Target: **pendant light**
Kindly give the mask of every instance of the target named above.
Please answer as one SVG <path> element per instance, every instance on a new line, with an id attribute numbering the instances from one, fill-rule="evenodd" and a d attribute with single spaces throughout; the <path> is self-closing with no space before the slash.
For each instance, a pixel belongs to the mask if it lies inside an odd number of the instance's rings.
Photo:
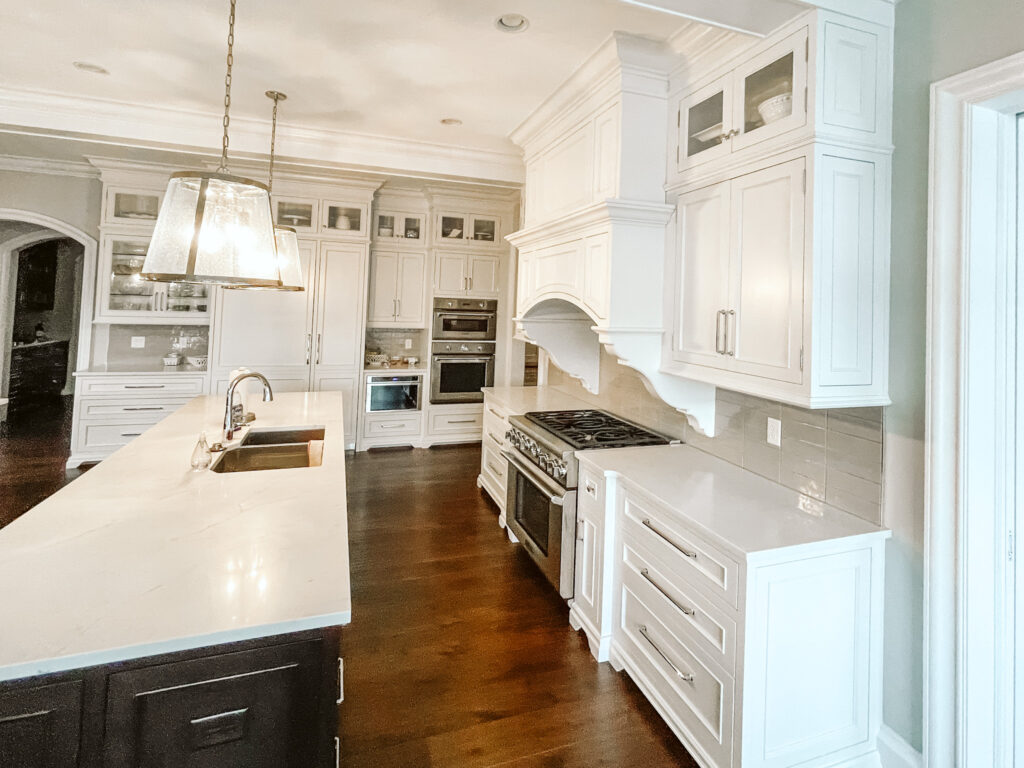
<path id="1" fill-rule="evenodd" d="M 274 232 L 280 281 L 280 286 L 271 286 L 270 290 L 304 291 L 302 267 L 300 259 L 296 231 L 290 227 L 275 225 Z M 279 101 L 287 100 L 287 95 L 281 92 L 270 90 L 265 92 L 266 96 L 273 100 L 272 127 L 268 182 L 267 186 L 268 194 L 272 195 L 272 191 L 276 136 L 276 126 Z M 226 287 L 234 289 L 266 290 L 264 286 L 232 285 Z"/>
<path id="2" fill-rule="evenodd" d="M 216 172 L 184 171 L 171 175 L 141 272 L 141 278 L 155 281 L 281 287 L 268 187 L 260 182 L 230 174 L 227 165 L 229 114 L 230 109 L 236 0 L 230 0 L 229 32 L 227 50 L 221 162 Z"/>

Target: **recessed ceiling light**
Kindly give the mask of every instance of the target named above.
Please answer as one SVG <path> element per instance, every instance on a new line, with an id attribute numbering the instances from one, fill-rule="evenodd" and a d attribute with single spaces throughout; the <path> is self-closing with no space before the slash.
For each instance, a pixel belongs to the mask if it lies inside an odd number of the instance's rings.
<path id="1" fill-rule="evenodd" d="M 529 25 L 529 20 L 523 15 L 516 13 L 510 13 L 502 15 L 495 20 L 495 26 L 500 30 L 504 32 L 513 33 L 521 32 L 527 29 Z"/>
<path id="2" fill-rule="evenodd" d="M 74 67 L 80 70 L 96 74 L 105 75 L 110 75 L 109 71 L 102 66 L 88 62 L 82 61 L 76 61 L 72 63 Z"/>
<path id="3" fill-rule="evenodd" d="M 445 118 L 440 120 L 440 124 L 448 126 L 454 126 L 463 125 L 463 120 L 456 118 Z"/>

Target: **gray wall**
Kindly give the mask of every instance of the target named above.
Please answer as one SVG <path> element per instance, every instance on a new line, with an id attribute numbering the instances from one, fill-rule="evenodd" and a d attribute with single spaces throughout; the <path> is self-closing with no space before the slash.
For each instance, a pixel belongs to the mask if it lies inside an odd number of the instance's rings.
<path id="1" fill-rule="evenodd" d="M 904 0 L 897 6 L 895 48 L 893 223 L 892 252 L 891 406 L 885 412 L 885 523 L 895 531 L 888 550 L 884 711 L 884 722 L 920 751 L 922 743 L 922 680 L 924 467 L 926 242 L 928 189 L 929 83 L 1017 52 L 1024 49 L 1024 4 L 1018 0 Z"/>
<path id="2" fill-rule="evenodd" d="M 98 178 L 84 178 L 0 170 L 0 208 L 10 208 L 48 215 L 73 226 L 98 239 L 101 206 L 102 186 Z"/>

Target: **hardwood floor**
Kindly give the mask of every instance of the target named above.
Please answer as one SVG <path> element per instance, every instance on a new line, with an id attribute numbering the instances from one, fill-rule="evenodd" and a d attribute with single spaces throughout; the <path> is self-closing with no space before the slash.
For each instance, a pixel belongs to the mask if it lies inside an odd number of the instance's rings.
<path id="1" fill-rule="evenodd" d="M 70 453 L 70 439 L 73 396 L 62 397 L 59 406 L 52 409 L 23 416 L 16 423 L 4 423 L 0 428 L 0 528 L 6 525 L 77 477 L 85 470 L 65 470 L 65 463 Z"/>
<path id="2" fill-rule="evenodd" d="M 453 448 L 350 455 L 347 467 L 354 620 L 341 634 L 345 661 L 345 701 L 341 708 L 342 765 L 348 768 L 489 768 L 561 768 L 697 766 L 629 678 L 592 659 L 583 636 L 569 629 L 566 606 L 519 546 L 512 545 L 497 525 L 497 510 L 474 485 L 479 466 L 479 445 Z"/>

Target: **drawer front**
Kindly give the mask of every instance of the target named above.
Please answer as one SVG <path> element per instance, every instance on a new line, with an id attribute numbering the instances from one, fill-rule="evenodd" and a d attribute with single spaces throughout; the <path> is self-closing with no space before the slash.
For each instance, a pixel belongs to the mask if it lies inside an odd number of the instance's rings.
<path id="1" fill-rule="evenodd" d="M 482 429 L 483 420 L 482 409 L 470 412 L 435 412 L 430 415 L 430 434 L 456 434 L 472 432 L 479 433 Z"/>
<path id="2" fill-rule="evenodd" d="M 507 486 L 507 461 L 500 453 L 498 449 L 493 448 L 489 445 L 489 441 L 485 437 L 485 441 L 482 450 L 481 469 L 487 475 L 504 490 Z"/>
<path id="3" fill-rule="evenodd" d="M 723 672 L 658 619 L 659 610 L 624 584 L 622 592 L 621 635 L 626 658 L 642 679 L 637 681 L 670 722 L 690 736 L 716 766 L 723 768 L 731 764 L 735 685 L 733 678 Z"/>
<path id="4" fill-rule="evenodd" d="M 627 487 L 623 495 L 623 531 L 642 543 L 661 560 L 668 565 L 671 572 L 704 589 L 711 595 L 723 598 L 728 605 L 735 609 L 738 605 L 739 565 L 730 557 L 704 541 L 688 527 L 681 523 L 677 514 Z"/>
<path id="5" fill-rule="evenodd" d="M 734 619 L 682 579 L 674 578 L 668 565 L 660 561 L 629 535 L 623 540 L 623 582 L 634 594 L 643 596 L 648 605 L 657 611 L 659 619 L 678 636 L 697 646 L 731 675 L 735 675 L 737 627 Z"/>
<path id="6" fill-rule="evenodd" d="M 203 394 L 205 377 L 181 374 L 162 377 L 118 377 L 96 376 L 80 377 L 76 385 L 82 396 L 100 397 L 105 396 L 194 396 Z"/>
<path id="7" fill-rule="evenodd" d="M 411 436 L 419 435 L 421 424 L 421 413 L 410 416 L 402 417 L 393 417 L 385 419 L 367 418 L 364 427 L 364 437 Z"/>
<path id="8" fill-rule="evenodd" d="M 581 464 L 578 482 L 578 504 L 596 505 L 603 508 L 605 496 L 605 487 L 604 476 Z"/>
<path id="9" fill-rule="evenodd" d="M 500 452 L 505 447 L 505 435 L 508 428 L 505 422 L 497 419 L 491 415 L 489 411 L 485 410 L 483 416 L 483 432 L 482 439 L 485 445 L 496 451 Z"/>
<path id="10" fill-rule="evenodd" d="M 504 407 L 498 404 L 491 399 L 485 396 L 484 406 L 485 408 L 485 417 L 492 418 L 506 425 L 510 414 Z"/>
<path id="11" fill-rule="evenodd" d="M 150 421 L 127 421 L 119 423 L 107 423 L 82 421 L 80 425 L 79 437 L 80 451 L 103 451 L 115 449 L 128 443 L 142 434 L 154 424 Z"/>
<path id="12" fill-rule="evenodd" d="M 84 399 L 80 401 L 80 418 L 107 421 L 112 418 L 124 418 L 139 422 L 146 421 L 155 423 L 179 409 L 188 402 L 189 398 L 179 398 L 166 400 L 146 399 L 113 401 L 101 399 L 92 400 Z"/>

